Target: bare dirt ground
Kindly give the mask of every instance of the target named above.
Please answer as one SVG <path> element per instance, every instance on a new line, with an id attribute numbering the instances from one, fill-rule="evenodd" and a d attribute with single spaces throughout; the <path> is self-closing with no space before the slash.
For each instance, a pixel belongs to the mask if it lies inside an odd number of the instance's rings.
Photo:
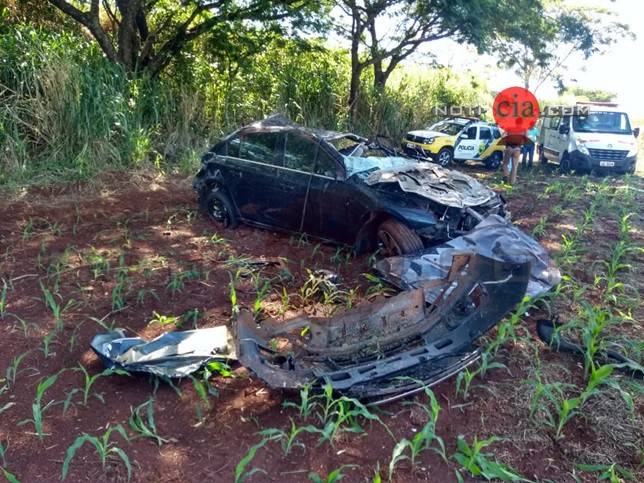
<path id="1" fill-rule="evenodd" d="M 141 375 L 108 375 L 97 378 L 84 399 L 85 377 L 80 365 L 93 377 L 104 369 L 88 343 L 106 327 L 124 328 L 128 335 L 151 339 L 165 331 L 230 324 L 233 311 L 230 287 L 233 276 L 239 307 L 253 307 L 265 280 L 271 284 L 260 299 L 265 317 L 282 319 L 301 314 L 326 314 L 335 307 L 315 297 L 302 301 L 310 270 L 321 268 L 339 272 L 344 293 L 338 304 L 355 304 L 362 300 L 372 284 L 362 274 L 369 271 L 368 257 L 355 257 L 345 248 L 319 244 L 314 240 L 243 226 L 233 231 L 217 226 L 197 209 L 189 178 L 140 176 L 130 178 L 108 177 L 80 186 L 29 190 L 5 194 L 0 205 L 0 335 L 0 467 L 20 481 L 60 481 L 68 450 L 81 435 L 100 436 L 121 424 L 129 440 L 115 430 L 107 439 L 105 464 L 91 441 L 82 446 L 70 461 L 68 480 L 122 481 L 128 477 L 123 455 L 131 463 L 133 481 L 234 481 L 238 464 L 264 437 L 258 432 L 274 428 L 290 433 L 293 426 L 321 425 L 315 413 L 307 418 L 284 402 L 300 403 L 300 395 L 269 389 L 242 368 L 233 365 L 233 377 L 212 376 L 210 394 L 199 394 L 200 383 L 187 379 L 171 384 Z M 641 478 L 644 435 L 642 390 L 624 375 L 613 378 L 633 400 L 632 411 L 623 395 L 605 384 L 567 421 L 559 435 L 545 422 L 548 411 L 557 422 L 556 407 L 534 389 L 536 381 L 563 381 L 568 398 L 578 395 L 588 382 L 582 358 L 553 352 L 536 338 L 533 321 L 549 315 L 546 302 L 508 319 L 516 335 L 505 338 L 493 361 L 506 365 L 475 376 L 469 392 L 457 391 L 456 377 L 432 388 L 441 407 L 435 432 L 445 443 L 447 462 L 435 451 L 422 451 L 415 461 L 400 460 L 393 473 L 393 481 L 456 481 L 456 469 L 468 480 L 473 477 L 454 456 L 460 434 L 468 444 L 499 436 L 480 452 L 511 466 L 527 480 L 594 481 L 609 468 L 621 478 Z M 606 262 L 612 259 L 616 244 L 626 236 L 631 246 L 642 247 L 642 181 L 636 178 L 562 176 L 547 168 L 520 177 L 519 187 L 513 190 L 496 184 L 499 176 L 469 165 L 461 169 L 505 192 L 514 223 L 537 238 L 560 263 L 567 280 L 548 302 L 550 310 L 560 321 L 585 320 L 584 303 L 621 318 L 602 332 L 610 343 L 620 342 L 641 363 L 643 255 L 633 249 L 624 255 L 610 290 Z M 423 406 L 397 402 L 369 410 L 379 419 L 369 421 L 359 416 L 341 426 L 333 439 L 319 442 L 320 436 L 303 430 L 288 448 L 285 437 L 265 442 L 241 473 L 258 468 L 248 481 L 311 481 L 313 472 L 325 482 L 337 468 L 350 481 L 388 480 L 393 449 L 402 438 L 412 439 L 429 420 Z M 135 408 L 151 400 L 158 439 L 143 436 L 129 424 Z M 247 268 L 246 260 L 281 258 L 282 264 Z M 579 226 L 595 199 L 595 212 L 581 233 Z M 39 385 L 55 374 L 54 382 L 38 396 Z M 414 396 L 412 402 L 430 405 L 426 394 Z M 151 428 L 147 407 L 138 412 Z M 575 465 L 601 465 L 601 471 L 580 468 Z M 626 234 L 621 228 L 628 212 Z"/>

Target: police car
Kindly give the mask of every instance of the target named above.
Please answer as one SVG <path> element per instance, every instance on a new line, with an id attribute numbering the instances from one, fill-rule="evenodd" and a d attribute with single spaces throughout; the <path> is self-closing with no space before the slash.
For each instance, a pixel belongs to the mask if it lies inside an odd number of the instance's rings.
<path id="1" fill-rule="evenodd" d="M 501 133 L 499 127 L 495 124 L 482 121 L 476 118 L 448 118 L 431 126 L 425 130 L 411 131 L 404 138 L 402 144 L 403 151 L 409 156 L 424 160 L 430 159 L 444 167 L 448 166 L 455 160 L 470 160 L 483 162 L 488 169 L 497 169 L 502 159 L 504 146 L 499 144 Z"/>

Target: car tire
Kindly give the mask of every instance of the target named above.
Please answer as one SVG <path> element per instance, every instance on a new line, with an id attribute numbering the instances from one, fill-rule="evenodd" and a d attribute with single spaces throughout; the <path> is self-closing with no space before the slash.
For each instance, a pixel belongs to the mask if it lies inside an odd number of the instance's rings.
<path id="1" fill-rule="evenodd" d="M 545 155 L 543 151 L 543 148 L 540 149 L 540 154 L 539 158 L 540 162 L 544 165 L 547 165 L 548 163 L 548 159 Z"/>
<path id="2" fill-rule="evenodd" d="M 501 163 L 503 156 L 501 152 L 496 150 L 493 154 L 488 157 L 485 161 L 485 166 L 487 169 L 494 170 L 498 168 Z"/>
<path id="3" fill-rule="evenodd" d="M 388 256 L 402 255 L 419 251 L 424 248 L 422 241 L 418 235 L 401 222 L 393 219 L 389 219 L 381 224 L 377 231 L 377 242 L 382 254 Z"/>
<path id="4" fill-rule="evenodd" d="M 566 174 L 570 173 L 571 169 L 571 164 L 569 155 L 567 154 L 568 153 L 564 154 L 560 162 L 560 164 L 559 168 L 561 172 L 561 173 Z"/>
<path id="5" fill-rule="evenodd" d="M 206 194 L 204 202 L 204 207 L 213 221 L 220 223 L 227 228 L 234 228 L 238 226 L 238 222 L 236 217 L 232 208 L 232 204 L 228 196 L 219 189 L 214 189 Z"/>
<path id="6" fill-rule="evenodd" d="M 437 155 L 436 154 L 435 162 L 442 167 L 448 167 L 452 164 L 453 158 L 453 153 L 451 149 L 445 147 L 441 148 Z"/>

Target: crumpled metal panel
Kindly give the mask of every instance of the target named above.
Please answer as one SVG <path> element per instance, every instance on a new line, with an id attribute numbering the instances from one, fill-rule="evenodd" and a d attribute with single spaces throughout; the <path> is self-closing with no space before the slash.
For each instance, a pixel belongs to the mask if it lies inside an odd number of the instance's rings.
<path id="1" fill-rule="evenodd" d="M 197 330 L 165 333 L 150 342 L 145 341 L 139 337 L 127 338 L 122 331 L 113 331 L 96 335 L 90 345 L 106 367 L 138 372 L 146 372 L 171 378 L 184 377 L 194 372 L 204 365 L 214 361 L 223 361 L 235 359 L 234 347 L 228 329 L 224 326 Z"/>
<path id="2" fill-rule="evenodd" d="M 484 204 L 495 196 L 494 192 L 473 178 L 458 171 L 445 169 L 433 163 L 422 162 L 410 164 L 404 167 L 377 171 L 371 174 L 365 179 L 365 183 L 370 186 L 381 183 L 397 183 L 403 191 L 413 193 L 451 207 L 464 208 Z"/>
<path id="3" fill-rule="evenodd" d="M 526 294 L 533 298 L 559 284 L 561 280 L 561 273 L 546 251 L 538 242 L 503 218 L 497 215 L 490 215 L 469 232 L 448 242 L 428 249 L 418 254 L 392 257 L 376 262 L 374 267 L 379 276 L 400 288 L 406 290 L 418 289 L 425 282 L 443 278 L 449 271 L 453 256 L 460 253 L 476 253 L 500 261 L 516 263 L 530 263 L 531 269 Z"/>
<path id="4" fill-rule="evenodd" d="M 474 340 L 492 328 L 521 301 L 526 289 L 530 267 L 529 262 L 517 263 L 492 259 L 473 253 L 453 256 L 452 267 L 442 279 L 428 282 L 421 288 L 401 293 L 391 298 L 361 304 L 351 311 L 328 318 L 298 318 L 285 323 L 265 322 L 258 328 L 249 312 L 243 312 L 236 318 L 236 349 L 239 362 L 273 388 L 298 389 L 310 384 L 317 389 L 327 383 L 335 390 L 352 397 L 390 400 L 419 390 L 418 384 L 400 377 L 410 377 L 431 385 L 459 371 L 478 358 L 479 348 L 473 344 Z M 288 349 L 279 351 L 271 348 L 279 341 L 289 341 Z M 432 302 L 427 302 L 425 294 L 429 289 L 438 293 Z"/>

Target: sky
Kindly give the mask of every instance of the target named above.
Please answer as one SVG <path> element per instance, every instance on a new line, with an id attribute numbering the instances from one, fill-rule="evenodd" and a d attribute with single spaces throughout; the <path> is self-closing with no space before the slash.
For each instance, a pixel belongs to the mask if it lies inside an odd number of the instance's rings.
<path id="1" fill-rule="evenodd" d="M 585 61 L 580 58 L 570 62 L 566 76 L 568 81 L 565 85 L 616 92 L 618 97 L 614 100 L 634 119 L 644 119 L 644 0 L 617 0 L 613 2 L 609 0 L 568 0 L 567 4 L 576 5 L 603 6 L 617 13 L 619 21 L 627 23 L 637 39 L 621 39 L 610 47 L 609 53 L 602 55 L 596 55 Z M 514 73 L 497 69 L 495 59 L 487 55 L 479 56 L 473 48 L 458 44 L 449 40 L 440 40 L 426 45 L 424 50 L 436 55 L 438 62 L 465 71 L 469 70 L 486 78 L 488 87 L 495 92 L 516 85 L 523 86 L 522 82 Z M 558 96 L 553 84 L 546 81 L 535 93 L 539 99 L 552 99 Z M 422 51 L 415 61 L 422 61 Z"/>

